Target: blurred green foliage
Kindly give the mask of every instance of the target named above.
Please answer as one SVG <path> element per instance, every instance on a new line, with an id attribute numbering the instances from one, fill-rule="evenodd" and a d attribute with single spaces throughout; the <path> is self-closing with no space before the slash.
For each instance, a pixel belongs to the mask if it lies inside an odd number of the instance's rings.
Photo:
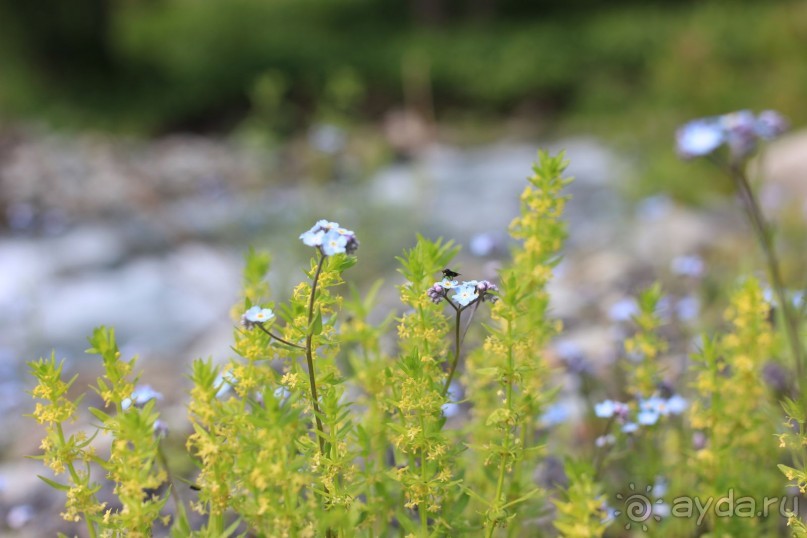
<path id="1" fill-rule="evenodd" d="M 651 139 L 684 119 L 739 108 L 777 108 L 798 122 L 807 118 L 801 103 L 807 91 L 807 67 L 802 58 L 807 45 L 807 3 L 796 1 L 730 0 L 633 2 L 490 0 L 459 2 L 444 0 L 155 0 L 74 0 L 67 4 L 58 0 L 0 1 L 0 117 L 43 116 L 57 125 L 98 127 L 149 134 L 179 129 L 227 131 L 254 113 L 282 134 L 301 129 L 314 119 L 340 117 L 373 119 L 404 98 L 406 63 L 413 58 L 430 85 L 438 115 L 469 109 L 481 116 L 499 116 L 529 109 L 551 119 L 562 113 L 570 126 Z"/>

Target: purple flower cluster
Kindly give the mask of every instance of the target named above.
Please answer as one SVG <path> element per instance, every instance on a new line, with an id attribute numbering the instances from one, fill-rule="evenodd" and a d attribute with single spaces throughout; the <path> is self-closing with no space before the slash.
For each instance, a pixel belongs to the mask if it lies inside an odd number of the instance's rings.
<path id="1" fill-rule="evenodd" d="M 744 158 L 755 150 L 759 139 L 770 140 L 784 133 L 789 127 L 788 120 L 776 111 L 768 110 L 755 115 L 750 110 L 742 110 L 720 116 L 710 117 L 693 120 L 680 127 L 676 133 L 677 151 L 682 158 L 689 159 L 709 155 L 723 144 L 727 145 L 733 158 Z"/>
<path id="2" fill-rule="evenodd" d="M 300 239 L 307 245 L 313 247 L 318 248 L 324 256 L 330 256 L 341 253 L 353 254 L 358 249 L 359 243 L 353 231 L 340 227 L 339 223 L 328 221 L 323 219 L 318 221 L 312 228 L 300 235 Z"/>
<path id="3" fill-rule="evenodd" d="M 486 280 L 478 281 L 475 280 L 459 282 L 446 278 L 436 283 L 426 292 L 435 304 L 439 304 L 444 298 L 457 308 L 464 308 L 478 301 L 488 301 L 494 302 L 499 298 L 493 293 L 498 291 L 498 287 L 494 284 Z M 449 294 L 453 292 L 453 295 L 449 299 Z"/>

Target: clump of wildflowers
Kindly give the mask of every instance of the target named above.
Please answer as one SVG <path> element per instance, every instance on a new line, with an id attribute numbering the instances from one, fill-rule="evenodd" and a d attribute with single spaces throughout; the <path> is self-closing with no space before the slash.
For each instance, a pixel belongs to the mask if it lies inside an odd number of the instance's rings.
<path id="1" fill-rule="evenodd" d="M 558 513 L 553 524 L 564 538 L 597 538 L 602 536 L 612 520 L 601 486 L 594 479 L 595 472 L 587 463 L 568 460 L 565 466 L 565 471 L 569 481 L 569 486 L 564 493 L 564 498 L 553 500 Z"/>
<path id="2" fill-rule="evenodd" d="M 46 464 L 58 475 L 67 472 L 70 483 L 64 484 L 42 477 L 48 484 L 67 493 L 63 518 L 72 521 L 85 520 L 89 536 L 119 536 L 146 537 L 152 535 L 155 521 L 167 522 L 170 517 L 162 512 L 168 497 L 158 491 L 168 479 L 167 466 L 160 450 L 160 441 L 166 432 L 153 406 L 162 396 L 147 385 L 135 388 L 136 376 L 132 379 L 135 360 L 122 361 L 112 329 L 98 328 L 90 339 L 91 347 L 88 352 L 101 355 L 105 370 L 94 388 L 104 401 L 106 409 L 89 408 L 92 415 L 102 423 L 92 436 L 82 431 L 66 437 L 62 423 L 76 418 L 77 402 L 67 399 L 66 392 L 72 382 L 61 381 L 61 367 L 53 359 L 30 364 L 39 384 L 32 394 L 49 402 L 47 406 L 38 403 L 33 416 L 47 428 L 48 434 L 42 444 Z M 113 483 L 120 507 L 110 508 L 96 497 L 102 486 L 91 479 L 89 462 L 98 463 Z M 109 455 L 105 458 L 98 454 L 92 442 L 99 434 L 111 436 Z M 177 521 L 184 520 L 184 507 L 176 496 Z"/>

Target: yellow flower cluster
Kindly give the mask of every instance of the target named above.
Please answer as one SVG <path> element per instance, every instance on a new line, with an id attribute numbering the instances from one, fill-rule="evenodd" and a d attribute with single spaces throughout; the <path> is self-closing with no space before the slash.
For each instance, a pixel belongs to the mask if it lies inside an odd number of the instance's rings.
<path id="1" fill-rule="evenodd" d="M 486 514 L 484 523 L 488 537 L 499 526 L 518 526 L 522 520 L 510 521 L 509 507 L 515 500 L 520 512 L 537 514 L 538 504 L 529 502 L 531 495 L 525 495 L 532 487 L 527 469 L 533 469 L 537 463 L 535 419 L 553 395 L 548 383 L 548 368 L 542 357 L 544 349 L 561 324 L 548 316 L 549 297 L 546 288 L 565 236 L 565 224 L 560 220 L 566 199 L 559 193 L 570 180 L 562 177 L 566 164 L 562 156 L 552 157 L 543 153 L 521 197 L 521 213 L 510 225 L 510 235 L 522 243 L 514 252 L 512 264 L 500 272 L 500 299 L 491 308 L 492 325 L 482 347 L 469 356 L 464 380 L 472 407 L 471 445 L 482 450 L 467 453 L 468 482 L 477 495 L 486 500 L 488 506 L 478 508 Z"/>
<path id="2" fill-rule="evenodd" d="M 748 473 L 748 468 L 767 468 L 776 457 L 777 440 L 771 433 L 769 425 L 778 405 L 764 384 L 763 367 L 776 353 L 773 330 L 769 320 L 770 308 L 757 281 L 751 278 L 733 293 L 725 316 L 731 327 L 730 332 L 714 340 L 705 340 L 701 352 L 694 358 L 697 369 L 692 386 L 697 393 L 688 411 L 691 426 L 703 434 L 705 441 L 697 449 L 687 468 L 694 472 L 706 489 L 698 493 L 705 495 L 724 495 L 726 491 L 719 491 L 720 484 L 729 484 L 737 490 L 737 495 L 775 496 L 781 488 L 771 473 Z M 711 522 L 717 534 L 732 534 L 747 531 L 749 526 L 765 524 L 763 519 L 740 520 L 736 518 L 716 518 Z M 759 529 L 759 535 L 767 534 Z"/>
<path id="3" fill-rule="evenodd" d="M 667 342 L 659 336 L 659 329 L 662 325 L 662 321 L 657 311 L 662 296 L 661 287 L 657 284 L 641 293 L 639 300 L 639 312 L 634 318 L 637 328 L 636 334 L 625 340 L 624 347 L 631 360 L 623 361 L 627 391 L 636 398 L 649 398 L 656 393 L 658 384 L 661 380 L 660 366 L 658 358 L 669 349 Z"/>

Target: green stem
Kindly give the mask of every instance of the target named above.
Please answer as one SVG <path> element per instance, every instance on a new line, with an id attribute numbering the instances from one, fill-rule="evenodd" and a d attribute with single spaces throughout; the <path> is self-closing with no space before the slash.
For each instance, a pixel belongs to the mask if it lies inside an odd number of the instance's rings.
<path id="1" fill-rule="evenodd" d="M 739 191 L 745 210 L 761 246 L 767 263 L 768 272 L 771 279 L 773 288 L 780 304 L 784 320 L 785 332 L 794 358 L 797 376 L 800 384 L 803 379 L 803 369 L 802 348 L 798 334 L 798 325 L 793 313 L 792 306 L 786 295 L 778 258 L 773 243 L 770 230 L 765 221 L 758 203 L 744 172 L 738 165 L 734 164 L 729 166 L 731 175 Z"/>
<path id="2" fill-rule="evenodd" d="M 427 503 L 424 501 L 418 507 L 421 525 L 421 534 L 424 538 L 429 536 L 428 520 L 428 516 L 425 504 Z M 421 479 L 424 486 L 427 482 L 427 470 L 426 466 L 427 462 L 426 457 L 425 450 L 421 448 L 420 455 Z M 425 428 L 423 416 L 421 414 L 420 419 L 421 434 L 425 436 Z"/>
<path id="3" fill-rule="evenodd" d="M 453 360 L 449 370 L 449 373 L 442 391 L 441 396 L 445 397 L 447 394 L 458 364 L 461 350 L 461 316 L 462 310 L 452 304 L 452 306 L 455 310 L 456 314 L 455 323 L 455 352 Z"/>
<path id="4" fill-rule="evenodd" d="M 502 509 L 503 501 L 504 484 L 508 460 L 512 430 L 509 425 L 505 437 L 502 450 L 496 490 L 494 501 L 494 506 L 497 512 Z M 508 348 L 508 369 L 506 393 L 506 406 L 509 412 L 509 416 L 512 416 L 512 411 L 514 360 L 512 345 L 511 343 Z M 495 530 L 495 521 L 488 526 L 486 534 L 487 538 L 491 538 Z M 507 331 L 508 341 L 512 343 L 512 325 L 508 319 Z"/>
<path id="5" fill-rule="evenodd" d="M 319 405 L 313 359 L 313 332 L 311 326 L 314 313 L 314 306 L 319 277 L 320 277 L 325 259 L 325 255 L 320 252 L 320 256 L 316 271 L 312 281 L 311 292 L 308 308 L 308 323 L 305 347 L 306 359 L 309 377 L 316 429 L 319 449 L 322 456 L 326 458 L 326 452 L 324 434 L 324 430 L 321 418 L 321 413 Z M 336 533 L 332 528 L 326 528 L 326 538 L 336 538 Z M 323 485 L 323 489 L 326 496 L 329 495 L 328 488 Z"/>
<path id="6" fill-rule="evenodd" d="M 74 484 L 79 485 L 82 481 L 71 460 L 66 462 L 66 466 Z M 96 538 L 97 534 L 94 526 L 85 511 L 84 518 L 90 538 Z M 63 447 L 66 443 L 63 429 L 61 423 L 56 424 L 57 433 L 59 437 L 60 446 Z M 90 481 L 88 477 L 86 481 Z"/>
<path id="7" fill-rule="evenodd" d="M 223 534 L 224 528 L 224 524 L 223 515 L 220 513 L 210 514 L 209 518 L 208 529 L 212 528 L 214 533 L 217 535 Z"/>
<path id="8" fill-rule="evenodd" d="M 607 455 L 610 450 L 610 448 L 607 444 L 595 451 L 594 472 L 594 480 L 597 480 L 600 474 Z M 605 438 L 609 433 L 616 419 L 616 414 L 614 414 L 608 421 L 602 434 L 601 437 Z"/>
<path id="9" fill-rule="evenodd" d="M 312 281 L 311 294 L 309 299 L 308 314 L 308 327 L 306 337 L 305 349 L 312 401 L 315 417 L 315 421 L 317 432 L 317 436 L 320 452 L 323 457 L 326 456 L 324 434 L 324 430 L 320 416 L 321 416 L 318 399 L 313 359 L 313 336 L 311 325 L 313 319 L 314 305 L 318 282 L 326 256 L 320 254 L 320 258 Z"/>
<path id="10" fill-rule="evenodd" d="M 272 338 L 282 343 L 295 348 L 302 349 L 306 348 L 297 344 L 292 343 L 278 336 L 270 331 L 264 327 L 262 323 L 258 323 L 257 325 L 261 330 Z M 310 324 L 310 319 L 309 322 Z"/>
<path id="11" fill-rule="evenodd" d="M 160 464 L 164 468 L 171 492 L 171 496 L 176 508 L 178 517 L 187 518 L 187 513 L 184 502 L 181 495 L 174 482 L 162 444 L 162 442 L 158 439 L 157 450 L 157 454 Z"/>

